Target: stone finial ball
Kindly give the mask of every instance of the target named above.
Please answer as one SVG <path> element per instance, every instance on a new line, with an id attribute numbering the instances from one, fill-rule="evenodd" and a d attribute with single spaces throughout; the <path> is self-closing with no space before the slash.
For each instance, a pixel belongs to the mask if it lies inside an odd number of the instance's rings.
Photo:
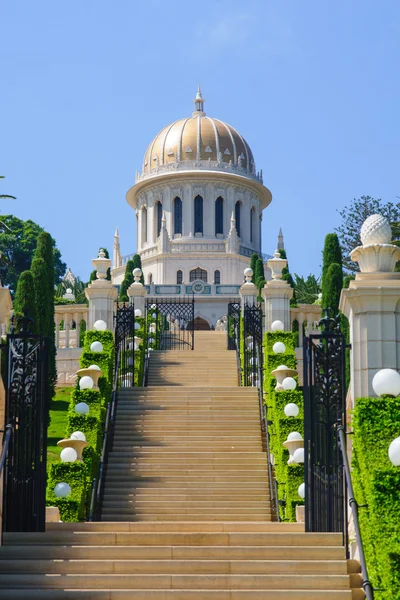
<path id="1" fill-rule="evenodd" d="M 71 288 L 67 288 L 66 293 L 68 294 L 72 294 L 72 289 Z"/>
<path id="2" fill-rule="evenodd" d="M 136 268 L 132 270 L 134 271 L 132 272 L 134 277 L 136 276 L 141 277 L 142 273 L 142 270 L 140 268 Z"/>
<path id="3" fill-rule="evenodd" d="M 252 269 L 249 267 L 244 270 L 244 275 L 247 276 L 252 277 L 253 275 L 253 269 Z"/>
<path id="4" fill-rule="evenodd" d="M 272 322 L 271 327 L 271 331 L 275 331 L 274 332 L 278 331 L 282 331 L 284 330 L 284 326 L 283 322 L 279 320 L 276 320 Z"/>
<path id="5" fill-rule="evenodd" d="M 392 231 L 388 219 L 378 214 L 374 214 L 367 218 L 364 222 L 361 228 L 361 239 L 363 246 L 378 244 L 389 244 L 392 238 Z"/>

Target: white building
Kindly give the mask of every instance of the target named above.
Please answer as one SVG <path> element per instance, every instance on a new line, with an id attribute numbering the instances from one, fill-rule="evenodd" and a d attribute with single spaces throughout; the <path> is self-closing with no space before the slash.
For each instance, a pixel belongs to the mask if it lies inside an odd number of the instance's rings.
<path id="1" fill-rule="evenodd" d="M 197 327 L 208 328 L 226 313 L 228 299 L 238 297 L 238 290 L 243 280 L 243 271 L 249 264 L 251 255 L 255 252 L 261 255 L 261 226 L 262 212 L 273 200 L 270 191 L 263 185 L 262 171 L 257 172 L 252 152 L 246 141 L 234 128 L 220 120 L 206 116 L 200 86 L 194 102 L 195 109 L 191 116 L 179 120 L 165 127 L 152 141 L 146 150 L 141 173 L 137 172 L 135 185 L 127 192 L 127 201 L 136 212 L 137 222 L 137 252 L 141 257 L 145 281 L 150 295 L 171 296 L 196 294 L 195 312 Z M 116 231 L 114 242 L 112 281 L 118 286 L 124 278 L 126 261 L 132 256 L 121 257 L 118 232 Z M 269 269 L 265 267 L 266 277 L 269 280 Z"/>

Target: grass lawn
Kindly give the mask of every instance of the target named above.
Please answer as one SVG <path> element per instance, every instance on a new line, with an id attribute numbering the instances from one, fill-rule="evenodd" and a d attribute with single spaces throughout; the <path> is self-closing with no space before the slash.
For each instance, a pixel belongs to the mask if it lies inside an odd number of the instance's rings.
<path id="1" fill-rule="evenodd" d="M 55 396 L 51 403 L 50 410 L 51 423 L 48 429 L 47 454 L 47 462 L 48 466 L 55 462 L 58 462 L 61 448 L 56 445 L 58 441 L 64 438 L 67 424 L 67 413 L 70 401 L 70 395 L 74 387 L 66 387 L 64 388 L 57 388 Z"/>

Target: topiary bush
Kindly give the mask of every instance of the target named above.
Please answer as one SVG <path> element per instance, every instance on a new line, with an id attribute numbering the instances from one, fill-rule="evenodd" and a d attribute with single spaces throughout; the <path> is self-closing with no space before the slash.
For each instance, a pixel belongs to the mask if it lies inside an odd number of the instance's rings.
<path id="1" fill-rule="evenodd" d="M 280 517 L 283 521 L 296 521 L 296 506 L 305 504 L 298 494 L 298 487 L 304 480 L 304 464 L 298 464 L 288 465 L 289 451 L 282 445 L 292 431 L 298 431 L 304 438 L 304 402 L 302 392 L 297 389 L 293 391 L 275 391 L 276 379 L 270 373 L 282 364 L 295 370 L 297 365 L 295 353 L 295 335 L 290 332 L 267 332 L 264 338 L 264 396 L 267 409 L 267 417 L 269 422 L 270 448 L 274 458 L 274 464 L 275 476 L 278 483 L 278 494 Z M 299 408 L 299 415 L 295 418 L 285 416 L 284 409 L 288 403 L 295 403 Z M 286 347 L 285 353 L 275 354 L 272 349 L 275 342 L 283 342 Z"/>
<path id="2" fill-rule="evenodd" d="M 354 432 L 353 439 L 353 481 L 356 499 L 362 507 L 359 511 L 360 524 L 369 576 L 374 588 L 379 588 L 379 600 L 400 600 L 400 469 L 393 467 L 388 457 L 388 446 L 400 434 L 400 398 L 387 398 L 359 398 L 354 409 L 352 423 Z"/>

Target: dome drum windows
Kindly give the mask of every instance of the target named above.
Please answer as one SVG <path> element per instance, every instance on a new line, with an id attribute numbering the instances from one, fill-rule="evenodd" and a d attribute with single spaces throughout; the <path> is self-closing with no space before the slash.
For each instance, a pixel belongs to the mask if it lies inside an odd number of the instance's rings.
<path id="1" fill-rule="evenodd" d="M 256 231 L 256 214 L 255 207 L 253 206 L 250 211 L 250 243 L 255 243 Z"/>
<path id="2" fill-rule="evenodd" d="M 157 226 L 156 233 L 156 237 L 159 237 L 161 231 L 162 223 L 162 213 L 163 215 L 162 203 L 159 201 L 157 201 L 156 206 L 156 222 Z"/>
<path id="3" fill-rule="evenodd" d="M 236 230 L 239 238 L 241 235 L 241 201 L 237 201 L 235 205 L 235 212 Z"/>
<path id="4" fill-rule="evenodd" d="M 177 236 L 181 236 L 182 234 L 182 202 L 181 198 L 177 197 L 175 197 L 173 202 L 174 220 L 174 228 L 173 233 Z"/>
<path id="5" fill-rule="evenodd" d="M 178 284 L 182 284 L 183 282 L 183 272 L 182 270 L 178 270 L 177 272 L 177 276 L 176 283 Z"/>
<path id="6" fill-rule="evenodd" d="M 221 279 L 220 272 L 219 270 L 215 270 L 214 275 L 214 284 L 219 285 L 221 283 Z"/>
<path id="7" fill-rule="evenodd" d="M 189 275 L 190 281 L 191 282 L 198 280 L 200 280 L 206 283 L 207 283 L 207 271 L 199 267 L 195 269 L 191 270 Z"/>
<path id="8" fill-rule="evenodd" d="M 199 236 L 203 236 L 203 199 L 201 195 L 197 195 L 194 200 L 194 234 Z"/>
<path id="9" fill-rule="evenodd" d="M 215 235 L 218 236 L 221 234 L 223 235 L 223 204 L 224 202 L 222 197 L 221 196 L 216 199 L 215 204 Z"/>

